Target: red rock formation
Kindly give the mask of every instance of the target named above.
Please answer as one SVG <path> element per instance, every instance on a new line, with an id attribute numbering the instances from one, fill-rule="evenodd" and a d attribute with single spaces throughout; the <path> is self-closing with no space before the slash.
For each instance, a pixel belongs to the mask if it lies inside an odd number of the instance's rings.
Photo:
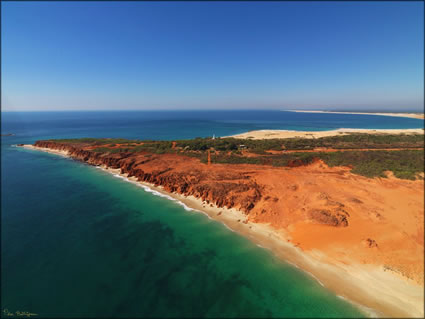
<path id="1" fill-rule="evenodd" d="M 160 155 L 144 153 L 101 153 L 81 147 L 75 144 L 59 143 L 52 141 L 37 141 L 34 146 L 69 152 L 69 157 L 97 166 L 104 165 L 111 168 L 121 169 L 121 173 L 127 173 L 129 177 L 135 177 L 140 181 L 148 182 L 157 186 L 163 186 L 166 191 L 179 193 L 185 195 L 192 195 L 205 201 L 213 203 L 219 207 L 231 208 L 236 207 L 247 213 L 254 208 L 256 203 L 262 198 L 261 188 L 255 181 L 247 181 L 247 176 L 238 172 L 222 172 L 216 173 L 211 171 L 196 159 L 172 154 L 166 154 Z M 183 166 L 182 159 L 184 163 L 185 170 L 180 172 L 177 168 Z M 190 162 L 197 162 L 190 166 Z M 200 168 L 192 168 L 197 166 Z"/>

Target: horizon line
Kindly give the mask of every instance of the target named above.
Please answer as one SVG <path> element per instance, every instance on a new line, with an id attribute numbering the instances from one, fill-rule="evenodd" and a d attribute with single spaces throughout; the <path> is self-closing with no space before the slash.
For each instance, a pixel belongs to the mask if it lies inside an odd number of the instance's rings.
<path id="1" fill-rule="evenodd" d="M 36 110 L 1 110 L 1 113 L 12 112 L 10 113 L 29 112 L 129 112 L 146 111 L 153 112 L 151 111 L 162 112 L 177 111 L 181 112 L 188 111 L 272 111 L 295 112 L 305 111 L 322 112 L 333 112 L 344 113 L 351 112 L 378 113 L 425 113 L 425 109 L 394 109 L 390 110 L 372 109 L 368 110 L 362 109 L 328 109 L 324 108 L 316 109 L 307 108 L 299 109 L 287 109 L 259 108 L 257 109 L 253 108 L 245 109 L 241 108 L 229 109 L 211 108 L 213 109 L 208 108 L 206 109 L 75 109 L 53 110 L 42 110 L 44 109 Z"/>

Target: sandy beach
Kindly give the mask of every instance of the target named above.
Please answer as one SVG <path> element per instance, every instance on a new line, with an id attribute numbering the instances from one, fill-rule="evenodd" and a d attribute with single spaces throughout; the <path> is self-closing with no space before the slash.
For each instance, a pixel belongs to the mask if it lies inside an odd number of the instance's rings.
<path id="1" fill-rule="evenodd" d="M 311 110 L 313 111 L 303 110 L 288 110 L 286 111 L 305 113 L 324 113 L 345 114 L 349 114 L 370 115 L 390 116 L 395 117 L 403 117 L 420 119 L 424 119 L 424 113 L 384 113 L 354 112 L 348 112 L 328 111 L 317 111 Z"/>
<path id="2" fill-rule="evenodd" d="M 316 279 L 323 285 L 340 296 L 355 304 L 369 316 L 414 317 L 424 317 L 424 295 L 423 286 L 381 266 L 370 264 L 361 263 L 357 260 L 344 259 L 344 261 L 337 260 L 319 250 L 305 251 L 293 243 L 291 236 L 298 232 L 291 233 L 282 228 L 276 229 L 268 223 L 254 222 L 248 219 L 246 215 L 237 209 L 220 208 L 192 196 L 185 196 L 175 193 L 165 192 L 161 186 L 157 187 L 151 184 L 137 181 L 136 177 L 129 177 L 125 174 L 120 174 L 120 169 L 111 169 L 104 166 L 101 168 L 110 173 L 121 176 L 134 183 L 139 183 L 144 186 L 169 196 L 185 204 L 196 212 L 201 212 L 213 219 L 222 223 L 232 230 L 248 238 L 253 242 L 266 249 L 270 249 L 273 253 L 284 261 L 290 263 L 308 273 Z M 67 152 L 35 147 L 31 145 L 24 145 L 25 148 L 43 151 L 63 156 L 68 156 Z"/>
<path id="3" fill-rule="evenodd" d="M 326 131 L 302 131 L 280 130 L 257 130 L 225 137 L 231 137 L 243 139 L 263 139 L 286 138 L 316 138 L 350 134 L 351 133 L 381 134 L 424 134 L 424 129 L 349 129 L 341 128 L 341 129 Z"/>

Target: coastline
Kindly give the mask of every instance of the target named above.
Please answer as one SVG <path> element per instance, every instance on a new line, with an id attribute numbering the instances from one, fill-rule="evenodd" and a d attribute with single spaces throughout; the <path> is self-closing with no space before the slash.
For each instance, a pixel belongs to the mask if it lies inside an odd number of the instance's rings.
<path id="1" fill-rule="evenodd" d="M 313 110 L 309 111 L 310 110 L 284 110 L 287 111 L 291 112 L 308 113 L 320 113 L 341 114 L 349 114 L 370 115 L 388 116 L 397 117 L 403 117 L 419 119 L 425 119 L 424 114 L 422 113 L 399 113 L 395 112 L 381 113 L 355 112 L 348 112 L 328 111 L 321 111 L 317 110 L 317 111 Z"/>
<path id="2" fill-rule="evenodd" d="M 103 166 L 102 169 L 110 173 L 121 177 L 131 182 L 139 184 L 181 202 L 189 208 L 203 213 L 213 219 L 221 222 L 232 230 L 248 238 L 253 242 L 262 247 L 270 250 L 283 261 L 290 263 L 310 274 L 329 289 L 338 295 L 350 301 L 370 316 L 392 316 L 396 317 L 407 316 L 423 316 L 423 288 L 407 281 L 395 274 L 385 272 L 381 267 L 356 264 L 341 264 L 329 260 L 319 252 L 307 253 L 287 242 L 285 230 L 277 230 L 265 224 L 254 223 L 250 222 L 244 223 L 247 215 L 235 209 L 219 208 L 213 205 L 208 205 L 195 197 L 166 192 L 162 188 L 145 182 L 140 182 L 134 177 L 129 177 L 125 174 L 121 174 L 119 169 L 111 169 Z M 26 145 L 25 148 L 48 152 L 54 154 L 69 157 L 66 151 L 60 151 Z M 377 309 L 377 313 L 371 309 Z"/>
<path id="3" fill-rule="evenodd" d="M 379 134 L 424 134 L 424 129 L 420 128 L 421 129 L 357 129 L 341 128 L 336 130 L 324 131 L 304 131 L 282 130 L 256 130 L 234 135 L 224 137 L 230 137 L 244 139 L 263 139 L 286 138 L 316 138 L 325 137 L 346 135 L 352 133 Z"/>

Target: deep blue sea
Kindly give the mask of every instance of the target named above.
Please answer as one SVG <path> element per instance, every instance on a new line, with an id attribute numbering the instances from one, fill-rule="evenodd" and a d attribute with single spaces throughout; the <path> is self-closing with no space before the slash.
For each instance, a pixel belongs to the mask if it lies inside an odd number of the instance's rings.
<path id="1" fill-rule="evenodd" d="M 307 274 L 276 258 L 272 254 L 202 214 L 186 210 L 175 202 L 145 191 L 141 188 L 88 165 L 51 154 L 13 147 L 19 143 L 32 143 L 41 138 L 116 137 L 142 139 L 175 139 L 228 135 L 259 129 L 324 130 L 343 128 L 423 128 L 424 120 L 364 115 L 299 113 L 275 111 L 144 111 L 123 112 L 1 112 L 1 134 L 12 133 L 16 135 L 1 137 L 1 294 L 2 310 L 32 312 L 41 317 L 339 317 L 358 317 L 363 315 L 357 308 L 334 295 Z"/>

